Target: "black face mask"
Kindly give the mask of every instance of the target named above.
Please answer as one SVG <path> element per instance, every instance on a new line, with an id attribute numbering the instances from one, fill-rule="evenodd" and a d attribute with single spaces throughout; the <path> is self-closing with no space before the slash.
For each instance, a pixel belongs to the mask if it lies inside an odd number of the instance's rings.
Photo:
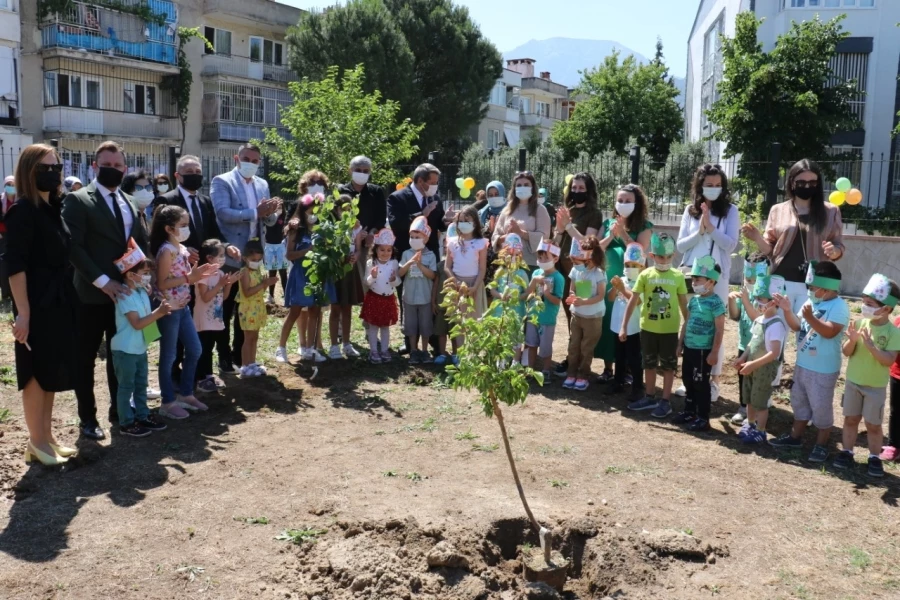
<path id="1" fill-rule="evenodd" d="M 810 187 L 803 188 L 799 188 L 795 187 L 793 191 L 793 195 L 797 198 L 804 200 L 811 200 L 814 196 L 816 192 L 816 188 L 808 188 Z"/>
<path id="2" fill-rule="evenodd" d="M 116 168 L 110 167 L 99 167 L 96 179 L 101 185 L 108 189 L 115 189 L 120 185 L 124 177 L 124 173 Z"/>
<path id="3" fill-rule="evenodd" d="M 199 190 L 202 186 L 202 174 L 181 174 L 182 186 L 183 188 L 189 191 L 195 191 Z"/>
<path id="4" fill-rule="evenodd" d="M 577 205 L 586 203 L 588 198 L 587 192 L 570 192 L 570 198 L 573 203 Z"/>
<path id="5" fill-rule="evenodd" d="M 36 186 L 39 191 L 44 192 L 52 192 L 58 190 L 61 183 L 61 172 L 47 171 L 45 172 L 37 173 L 36 178 Z"/>

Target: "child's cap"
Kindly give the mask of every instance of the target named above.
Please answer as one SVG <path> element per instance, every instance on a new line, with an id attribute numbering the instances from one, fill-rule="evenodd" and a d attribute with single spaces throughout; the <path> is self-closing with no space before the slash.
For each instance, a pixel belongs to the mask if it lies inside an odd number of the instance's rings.
<path id="1" fill-rule="evenodd" d="M 643 247 L 640 244 L 632 242 L 627 245 L 624 252 L 624 263 L 639 263 L 643 265 L 646 264 L 646 258 Z"/>
<path id="2" fill-rule="evenodd" d="M 511 233 L 506 235 L 503 246 L 508 249 L 520 253 L 523 251 L 523 243 L 521 237 L 517 234 Z"/>
<path id="3" fill-rule="evenodd" d="M 719 280 L 720 273 L 714 268 L 717 266 L 715 261 L 711 256 L 695 257 L 691 271 L 691 276 L 705 277 L 716 282 Z"/>
<path id="4" fill-rule="evenodd" d="M 810 261 L 805 282 L 807 286 L 812 286 L 833 291 L 839 291 L 841 283 L 840 279 L 835 279 L 815 274 L 815 267 L 818 263 L 818 261 Z"/>
<path id="5" fill-rule="evenodd" d="M 767 262 L 763 261 L 755 263 L 751 262 L 745 258 L 744 263 L 744 279 L 753 279 L 758 277 L 767 275 L 769 271 L 769 266 Z"/>
<path id="6" fill-rule="evenodd" d="M 543 238 L 538 246 L 537 252 L 545 251 L 558 258 L 560 255 L 560 248 L 552 243 Z"/>
<path id="7" fill-rule="evenodd" d="M 876 273 L 870 279 L 863 291 L 863 295 L 867 296 L 879 302 L 892 308 L 896 307 L 900 299 L 891 295 L 891 284 L 889 279 L 882 274 Z"/>
<path id="8" fill-rule="evenodd" d="M 448 227 L 446 234 L 446 239 L 454 238 L 458 237 L 457 226 L 456 228 L 456 223 L 451 223 Z"/>
<path id="9" fill-rule="evenodd" d="M 133 238 L 130 238 L 128 243 L 129 249 L 123 256 L 114 261 L 114 264 L 120 273 L 124 273 L 128 271 L 138 264 L 146 260 L 146 257 L 140 248 L 138 247 Z"/>
<path id="10" fill-rule="evenodd" d="M 374 238 L 374 245 L 384 245 L 393 246 L 395 242 L 395 237 L 391 229 L 387 228 L 383 228 L 378 232 Z"/>
<path id="11" fill-rule="evenodd" d="M 772 299 L 776 294 L 783 295 L 786 293 L 786 287 L 785 280 L 782 276 L 774 275 L 762 275 L 757 278 L 752 294 L 753 298 Z"/>
<path id="12" fill-rule="evenodd" d="M 666 256 L 673 255 L 675 251 L 675 242 L 669 235 L 664 233 L 660 234 L 654 233 L 651 238 L 651 253 L 658 256 Z"/>
<path id="13" fill-rule="evenodd" d="M 431 233 L 431 229 L 427 222 L 426 218 L 422 216 L 417 216 L 412 222 L 410 226 L 409 232 L 411 233 L 415 231 L 424 234 L 426 238 L 430 238 Z"/>

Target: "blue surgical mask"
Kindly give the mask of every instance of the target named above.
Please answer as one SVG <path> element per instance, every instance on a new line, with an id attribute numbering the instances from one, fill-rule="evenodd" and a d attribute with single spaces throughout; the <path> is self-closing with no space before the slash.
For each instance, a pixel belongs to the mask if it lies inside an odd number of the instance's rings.
<path id="1" fill-rule="evenodd" d="M 579 272 L 583 272 L 586 270 L 586 266 L 583 264 L 578 264 L 574 266 L 575 270 Z"/>
<path id="2" fill-rule="evenodd" d="M 4 189 L 6 194 L 9 196 L 16 194 L 16 190 L 15 186 L 7 185 L 6 185 Z"/>

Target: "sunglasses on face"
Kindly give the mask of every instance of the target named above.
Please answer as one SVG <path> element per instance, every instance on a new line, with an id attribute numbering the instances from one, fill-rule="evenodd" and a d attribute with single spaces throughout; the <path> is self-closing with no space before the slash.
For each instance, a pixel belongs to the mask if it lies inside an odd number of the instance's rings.
<path id="1" fill-rule="evenodd" d="M 63 169 L 63 164 L 59 163 L 55 164 L 38 164 L 36 167 L 36 172 L 40 173 L 53 172 L 57 173 L 61 173 Z"/>
<path id="2" fill-rule="evenodd" d="M 325 185 L 325 181 L 323 180 L 312 180 L 308 182 L 308 185 L 320 185 L 324 187 Z"/>
<path id="3" fill-rule="evenodd" d="M 795 180 L 794 186 L 799 189 L 814 188 L 818 187 L 818 180 Z"/>
<path id="4" fill-rule="evenodd" d="M 146 191 L 153 192 L 153 184 L 141 185 L 136 184 L 134 189 L 137 191 L 143 190 Z"/>

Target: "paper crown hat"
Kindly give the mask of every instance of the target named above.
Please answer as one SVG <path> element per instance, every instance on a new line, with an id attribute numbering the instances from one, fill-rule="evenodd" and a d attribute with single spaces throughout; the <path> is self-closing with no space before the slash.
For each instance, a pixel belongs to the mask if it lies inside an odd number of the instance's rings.
<path id="1" fill-rule="evenodd" d="M 720 274 L 715 268 L 717 265 L 714 259 L 710 256 L 704 256 L 695 258 L 691 270 L 691 276 L 697 276 L 707 278 L 717 282 L 719 280 Z"/>
<path id="2" fill-rule="evenodd" d="M 545 251 L 551 254 L 556 257 L 560 257 L 560 248 L 543 238 L 538 246 L 537 252 Z"/>
<path id="3" fill-rule="evenodd" d="M 782 276 L 774 275 L 762 275 L 758 277 L 754 286 L 752 296 L 755 298 L 772 299 L 775 294 L 784 295 L 786 289 L 785 280 Z"/>
<path id="4" fill-rule="evenodd" d="M 673 239 L 665 233 L 661 234 L 654 233 L 651 238 L 651 253 L 658 256 L 668 256 L 674 254 L 675 250 L 675 243 Z"/>
<path id="5" fill-rule="evenodd" d="M 118 259 L 114 261 L 114 264 L 120 273 L 125 273 L 146 259 L 146 257 L 140 248 L 138 247 L 133 238 L 129 238 L 128 251 Z"/>
<path id="6" fill-rule="evenodd" d="M 808 267 L 805 282 L 807 286 L 812 286 L 828 290 L 836 291 L 840 291 L 841 280 L 827 277 L 815 274 L 815 268 L 819 261 L 811 261 Z"/>
<path id="7" fill-rule="evenodd" d="M 750 260 L 744 259 L 744 279 L 754 279 L 760 276 L 766 276 L 769 272 L 769 266 L 767 262 L 763 261 L 755 263 L 748 261 Z"/>
<path id="8" fill-rule="evenodd" d="M 427 222 L 426 218 L 422 216 L 417 216 L 412 222 L 409 229 L 410 233 L 415 231 L 421 233 L 425 235 L 425 237 L 430 237 L 431 233 L 431 229 Z"/>
<path id="9" fill-rule="evenodd" d="M 386 245 L 393 246 L 395 242 L 395 237 L 392 231 L 387 228 L 383 228 L 375 235 L 374 240 L 374 245 Z"/>
<path id="10" fill-rule="evenodd" d="M 900 300 L 900 299 L 891 295 L 891 281 L 885 276 L 876 272 L 870 279 L 863 291 L 863 295 L 867 296 L 883 304 L 895 308 Z"/>
<path id="11" fill-rule="evenodd" d="M 624 253 L 624 262 L 627 263 L 631 262 L 634 263 L 646 264 L 646 259 L 643 247 L 637 243 L 629 243 L 626 247 Z"/>
<path id="12" fill-rule="evenodd" d="M 458 237 L 457 226 L 456 228 L 456 223 L 451 223 L 448 227 L 446 234 L 447 239 L 448 238 L 454 238 Z"/>
<path id="13" fill-rule="evenodd" d="M 523 243 L 521 237 L 517 234 L 511 233 L 506 235 L 503 246 L 508 249 L 513 250 L 519 253 L 523 252 Z"/>
<path id="14" fill-rule="evenodd" d="M 583 250 L 581 246 L 581 241 L 577 240 L 573 238 L 571 242 L 570 250 L 569 254 L 571 258 L 586 259 L 590 259 L 592 255 L 592 250 Z"/>

